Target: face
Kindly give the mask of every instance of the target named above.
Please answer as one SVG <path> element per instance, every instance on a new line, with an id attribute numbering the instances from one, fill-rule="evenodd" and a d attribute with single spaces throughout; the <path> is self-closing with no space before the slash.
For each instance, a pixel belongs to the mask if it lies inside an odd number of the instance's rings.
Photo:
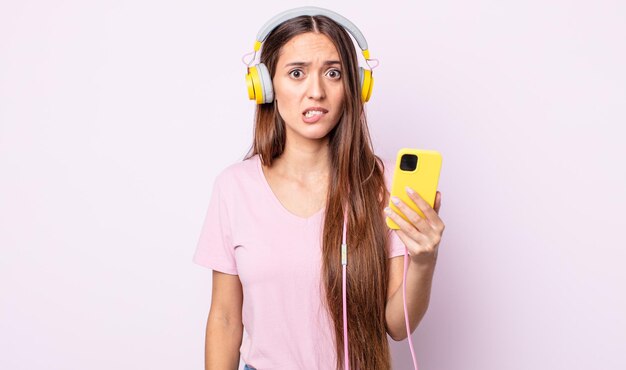
<path id="1" fill-rule="evenodd" d="M 286 131 L 288 139 L 300 139 L 317 140 L 324 139 L 329 132 L 336 126 L 342 114 L 344 97 L 343 78 L 338 52 L 328 37 L 322 34 L 314 33 L 305 33 L 294 37 L 281 48 L 274 76 L 272 81 L 278 110 L 286 125 Z"/>

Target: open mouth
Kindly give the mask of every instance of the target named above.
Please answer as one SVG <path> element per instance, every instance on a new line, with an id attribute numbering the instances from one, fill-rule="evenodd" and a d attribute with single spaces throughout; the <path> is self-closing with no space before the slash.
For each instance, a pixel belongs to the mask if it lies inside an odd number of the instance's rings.
<path id="1" fill-rule="evenodd" d="M 308 108 L 302 113 L 304 118 L 305 122 L 312 123 L 317 122 L 323 116 L 328 113 L 328 110 L 324 108 L 320 107 L 312 107 Z"/>
<path id="2" fill-rule="evenodd" d="M 324 114 L 324 112 L 319 110 L 309 110 L 304 113 L 304 115 L 306 118 L 310 118 L 316 116 L 318 116 Z"/>

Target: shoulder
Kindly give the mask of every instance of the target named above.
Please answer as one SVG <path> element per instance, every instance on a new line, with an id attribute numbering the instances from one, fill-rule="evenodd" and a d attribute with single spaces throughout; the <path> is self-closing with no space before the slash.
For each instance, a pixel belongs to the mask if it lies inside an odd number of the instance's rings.
<path id="1" fill-rule="evenodd" d="M 249 158 L 229 165 L 219 172 L 215 179 L 215 185 L 218 186 L 224 190 L 231 189 L 243 183 L 250 183 L 250 181 L 258 176 L 258 155 L 255 155 Z"/>
<path id="2" fill-rule="evenodd" d="M 392 159 L 378 156 L 380 163 L 378 164 L 382 165 L 382 169 L 383 176 L 387 189 L 390 189 L 391 187 L 393 176 L 395 164 L 395 159 Z"/>

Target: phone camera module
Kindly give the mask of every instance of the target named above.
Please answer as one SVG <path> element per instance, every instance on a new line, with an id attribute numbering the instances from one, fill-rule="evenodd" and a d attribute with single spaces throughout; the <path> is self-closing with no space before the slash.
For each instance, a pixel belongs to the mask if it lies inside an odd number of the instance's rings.
<path id="1" fill-rule="evenodd" d="M 418 159 L 416 155 L 412 154 L 405 154 L 401 156 L 400 169 L 404 171 L 415 171 L 417 164 Z"/>

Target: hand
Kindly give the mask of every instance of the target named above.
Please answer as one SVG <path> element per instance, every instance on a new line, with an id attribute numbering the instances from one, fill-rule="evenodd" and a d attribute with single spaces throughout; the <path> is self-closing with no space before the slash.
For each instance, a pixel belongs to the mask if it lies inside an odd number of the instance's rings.
<path id="1" fill-rule="evenodd" d="M 396 197 L 392 197 L 392 201 L 401 212 L 410 222 L 407 221 L 389 207 L 385 208 L 386 215 L 392 219 L 401 229 L 395 231 L 407 248 L 412 262 L 421 265 L 434 265 L 437 258 L 438 248 L 445 226 L 438 214 L 441 204 L 441 193 L 437 190 L 433 209 L 417 192 L 407 187 L 406 191 L 409 197 L 425 216 L 425 218 L 423 218 L 406 204 Z"/>

